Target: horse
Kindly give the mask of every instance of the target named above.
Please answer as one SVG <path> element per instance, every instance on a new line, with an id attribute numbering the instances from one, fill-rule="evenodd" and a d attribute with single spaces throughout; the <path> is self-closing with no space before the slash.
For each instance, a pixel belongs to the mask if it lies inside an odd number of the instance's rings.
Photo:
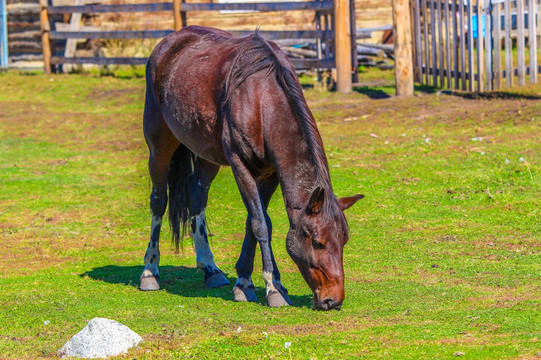
<path id="1" fill-rule="evenodd" d="M 169 201 L 169 220 L 176 249 L 189 224 L 196 253 L 197 267 L 203 270 L 206 287 L 226 286 L 229 282 L 215 263 L 208 241 L 205 214 L 210 186 L 221 166 L 230 166 L 247 212 L 246 231 L 240 255 L 236 264 L 237 280 L 233 288 L 234 301 L 256 301 L 255 289 L 251 279 L 256 246 L 260 245 L 267 306 L 274 307 L 291 305 L 287 290 L 282 284 L 271 246 L 272 225 L 267 209 L 271 197 L 280 183 L 289 221 L 286 248 L 313 293 L 314 308 L 323 310 L 340 309 L 344 299 L 343 247 L 348 240 L 348 225 L 343 212 L 364 196 L 356 195 L 339 199 L 334 195 L 322 140 L 291 63 L 275 43 L 264 40 L 257 31 L 241 39 L 223 30 L 194 26 L 189 26 L 164 38 L 155 48 L 149 58 L 146 69 L 146 94 L 143 121 L 144 136 L 149 150 L 148 166 L 152 184 L 150 206 L 152 218 L 149 244 L 144 257 L 145 267 L 140 278 L 140 290 L 159 290 L 159 239 L 162 220 Z"/>

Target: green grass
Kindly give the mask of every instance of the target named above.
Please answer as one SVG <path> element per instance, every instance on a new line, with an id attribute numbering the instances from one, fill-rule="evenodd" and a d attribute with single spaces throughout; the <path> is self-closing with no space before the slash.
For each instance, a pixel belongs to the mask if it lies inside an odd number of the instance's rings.
<path id="1" fill-rule="evenodd" d="M 254 278 L 259 302 L 246 304 L 232 302 L 231 287 L 209 290 L 204 287 L 202 273 L 197 271 L 190 239 L 185 239 L 182 254 L 174 255 L 167 228 L 162 235 L 161 258 L 162 291 L 149 293 L 137 291 L 149 229 L 147 152 L 142 133 L 144 79 L 74 75 L 22 75 L 0 73 L 0 233 L 0 359 L 56 358 L 56 351 L 94 316 L 116 319 L 140 334 L 146 342 L 125 357 L 147 359 L 179 358 L 372 359 L 452 359 L 461 351 L 466 359 L 541 358 L 541 143 L 541 87 L 530 87 L 480 98 L 419 93 L 417 97 L 376 99 L 361 89 L 347 96 L 308 88 L 305 93 L 326 144 L 335 193 L 340 197 L 362 192 L 367 197 L 347 212 L 351 238 L 345 248 L 346 300 L 340 313 L 311 311 L 311 293 L 283 246 L 288 224 L 280 194 L 275 195 L 269 207 L 274 226 L 274 252 L 294 306 L 275 310 L 265 307 L 260 257 L 256 259 Z M 245 211 L 229 168 L 223 168 L 212 186 L 207 214 L 216 261 L 233 283 L 235 276 L 234 267 L 243 238 Z M 391 93 L 386 82 L 369 86 L 376 91 Z"/>

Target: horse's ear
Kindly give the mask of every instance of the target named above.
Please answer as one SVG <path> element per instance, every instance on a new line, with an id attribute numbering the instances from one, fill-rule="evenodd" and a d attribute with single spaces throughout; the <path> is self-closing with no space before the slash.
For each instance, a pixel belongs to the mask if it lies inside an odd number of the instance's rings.
<path id="1" fill-rule="evenodd" d="M 355 204 L 355 203 L 365 197 L 363 196 L 365 195 L 359 194 L 357 195 L 351 196 L 338 199 L 338 202 L 341 209 L 343 211 L 349 208 Z"/>
<path id="2" fill-rule="evenodd" d="M 312 193 L 310 197 L 306 211 L 309 214 L 318 214 L 321 210 L 323 206 L 325 194 L 325 191 L 323 187 L 317 187 Z"/>

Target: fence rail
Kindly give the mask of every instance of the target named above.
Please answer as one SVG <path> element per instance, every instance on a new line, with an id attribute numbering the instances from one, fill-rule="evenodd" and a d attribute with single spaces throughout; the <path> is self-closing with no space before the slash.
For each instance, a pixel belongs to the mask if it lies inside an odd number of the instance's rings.
<path id="1" fill-rule="evenodd" d="M 98 57 L 75 57 L 75 41 L 89 39 L 158 39 L 169 35 L 174 30 L 131 30 L 127 31 L 115 30 L 106 31 L 98 29 L 85 30 L 79 27 L 80 14 L 131 12 L 146 12 L 171 11 L 175 21 L 175 31 L 186 26 L 186 12 L 199 11 L 257 11 L 261 12 L 282 11 L 304 11 L 309 10 L 315 12 L 315 30 L 268 31 L 260 30 L 261 37 L 271 40 L 298 39 L 316 39 L 317 59 L 291 59 L 296 68 L 318 68 L 323 69 L 335 67 L 334 41 L 335 37 L 333 14 L 334 9 L 333 0 L 294 2 L 248 3 L 187 3 L 182 0 L 175 0 L 171 2 L 136 4 L 94 4 L 82 5 L 80 0 L 75 0 L 75 5 L 65 6 L 48 6 L 47 0 L 40 0 L 41 33 L 45 71 L 50 73 L 52 65 L 75 64 L 142 64 L 146 63 L 146 58 L 128 57 L 116 57 L 112 58 Z M 72 14 L 72 21 L 61 28 L 52 29 L 49 18 L 54 15 L 68 15 Z M 66 39 L 66 47 L 64 55 L 52 54 L 50 45 L 52 41 L 62 41 Z M 357 38 L 354 21 L 350 29 L 353 47 Z M 246 36 L 254 31 L 230 31 L 236 36 Z M 353 67 L 356 67 L 357 61 L 356 52 L 352 52 Z M 364 38 L 369 34 L 361 33 L 359 37 Z M 354 17 L 354 6 L 349 10 Z"/>
<path id="2" fill-rule="evenodd" d="M 538 39 L 540 35 L 541 7 L 541 0 L 520 0 L 516 1 L 506 0 L 413 0 L 414 61 L 416 81 L 425 85 L 475 91 L 501 89 L 504 78 L 507 86 L 512 86 L 516 76 L 518 85 L 525 85 L 528 74 L 530 83 L 536 83 L 541 68 L 538 63 Z M 516 51 L 513 51 L 513 43 L 516 43 Z"/>

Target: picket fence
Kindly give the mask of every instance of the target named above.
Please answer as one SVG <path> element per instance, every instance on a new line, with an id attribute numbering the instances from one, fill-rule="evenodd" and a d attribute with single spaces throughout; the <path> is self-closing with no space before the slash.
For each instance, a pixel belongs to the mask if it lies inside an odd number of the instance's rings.
<path id="1" fill-rule="evenodd" d="M 414 40 L 413 48 L 414 68 L 416 81 L 421 84 L 443 88 L 451 88 L 480 92 L 500 89 L 504 86 L 525 85 L 527 77 L 531 83 L 537 83 L 540 70 L 538 60 L 541 14 L 541 0 L 412 0 L 412 12 Z"/>

